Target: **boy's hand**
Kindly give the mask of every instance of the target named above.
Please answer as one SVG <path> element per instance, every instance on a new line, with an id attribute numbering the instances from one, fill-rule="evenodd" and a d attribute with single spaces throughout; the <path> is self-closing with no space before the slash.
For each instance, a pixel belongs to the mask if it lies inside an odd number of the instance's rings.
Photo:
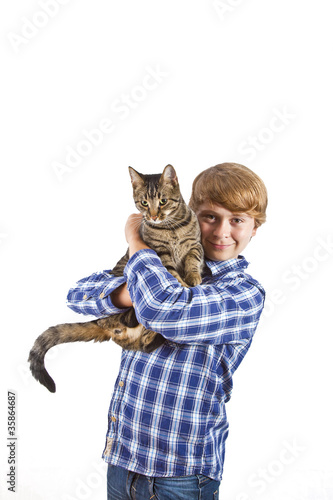
<path id="1" fill-rule="evenodd" d="M 139 250 L 144 249 L 149 249 L 149 247 L 145 244 L 141 238 L 139 231 L 140 226 L 142 221 L 142 214 L 131 214 L 128 219 L 125 226 L 125 236 L 129 246 L 129 255 L 130 257 Z"/>
<path id="2" fill-rule="evenodd" d="M 133 240 L 135 240 L 141 239 L 140 237 L 139 230 L 142 220 L 142 214 L 133 214 L 129 216 L 125 226 L 125 234 L 126 240 L 130 245 Z"/>

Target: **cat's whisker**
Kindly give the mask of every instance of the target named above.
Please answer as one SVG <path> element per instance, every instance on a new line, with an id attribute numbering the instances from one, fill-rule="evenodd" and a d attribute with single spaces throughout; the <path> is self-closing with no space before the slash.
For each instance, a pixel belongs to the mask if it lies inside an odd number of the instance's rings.
<path id="1" fill-rule="evenodd" d="M 165 220 L 166 224 L 169 228 L 173 228 L 176 229 L 182 226 L 180 222 L 176 222 L 176 220 L 181 220 L 180 218 L 176 219 L 177 218 L 167 218 L 169 219 Z"/>
<path id="2" fill-rule="evenodd" d="M 144 220 L 140 221 L 142 220 L 137 221 L 139 220 L 131 220 L 129 223 L 129 224 L 132 228 L 137 229 L 141 226 L 141 222 L 144 222 Z"/>

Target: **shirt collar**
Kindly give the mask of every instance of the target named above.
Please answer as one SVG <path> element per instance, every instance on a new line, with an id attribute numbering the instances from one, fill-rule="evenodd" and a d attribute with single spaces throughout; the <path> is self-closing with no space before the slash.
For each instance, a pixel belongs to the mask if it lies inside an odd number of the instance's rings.
<path id="1" fill-rule="evenodd" d="M 213 275 L 222 274 L 226 274 L 227 272 L 245 269 L 247 268 L 249 264 L 243 256 L 239 255 L 238 257 L 225 261 L 214 261 L 206 259 L 205 262 L 208 267 Z"/>

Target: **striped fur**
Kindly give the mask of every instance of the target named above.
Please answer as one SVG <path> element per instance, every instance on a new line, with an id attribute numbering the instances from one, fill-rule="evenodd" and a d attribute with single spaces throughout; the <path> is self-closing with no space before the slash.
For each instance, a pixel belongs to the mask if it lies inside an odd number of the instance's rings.
<path id="1" fill-rule="evenodd" d="M 185 203 L 181 195 L 176 173 L 172 165 L 167 165 L 162 174 L 154 175 L 141 175 L 129 166 L 134 198 L 137 209 L 144 215 L 140 230 L 141 237 L 148 246 L 156 251 L 165 267 L 184 286 L 194 286 L 200 283 L 203 264 L 203 251 L 200 241 L 200 228 L 195 214 Z M 163 337 L 159 334 L 146 329 L 138 323 L 133 308 L 125 312 L 105 318 L 83 323 L 63 324 L 51 327 L 37 338 L 29 354 L 30 369 L 34 377 L 51 392 L 55 392 L 55 384 L 45 368 L 44 359 L 46 353 L 51 347 L 63 343 L 79 341 L 106 341 L 111 339 L 125 349 L 150 352 L 160 346 L 164 341 Z M 116 276 L 122 276 L 128 259 L 128 252 L 119 261 L 110 273 Z"/>

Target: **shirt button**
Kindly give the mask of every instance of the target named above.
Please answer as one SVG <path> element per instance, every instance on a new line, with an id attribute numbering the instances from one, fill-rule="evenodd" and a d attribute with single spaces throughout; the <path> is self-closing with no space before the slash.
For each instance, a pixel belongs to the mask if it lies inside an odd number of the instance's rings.
<path id="1" fill-rule="evenodd" d="M 116 417 L 112 416 L 111 419 L 112 422 L 116 422 Z"/>
<path id="2" fill-rule="evenodd" d="M 83 297 L 84 300 L 87 300 L 88 296 L 85 294 Z"/>
<path id="3" fill-rule="evenodd" d="M 104 293 L 103 291 L 99 296 L 101 299 L 103 298 L 105 294 Z"/>
<path id="4" fill-rule="evenodd" d="M 122 381 L 120 381 L 119 384 L 120 387 L 123 387 L 124 386 L 124 382 Z"/>

